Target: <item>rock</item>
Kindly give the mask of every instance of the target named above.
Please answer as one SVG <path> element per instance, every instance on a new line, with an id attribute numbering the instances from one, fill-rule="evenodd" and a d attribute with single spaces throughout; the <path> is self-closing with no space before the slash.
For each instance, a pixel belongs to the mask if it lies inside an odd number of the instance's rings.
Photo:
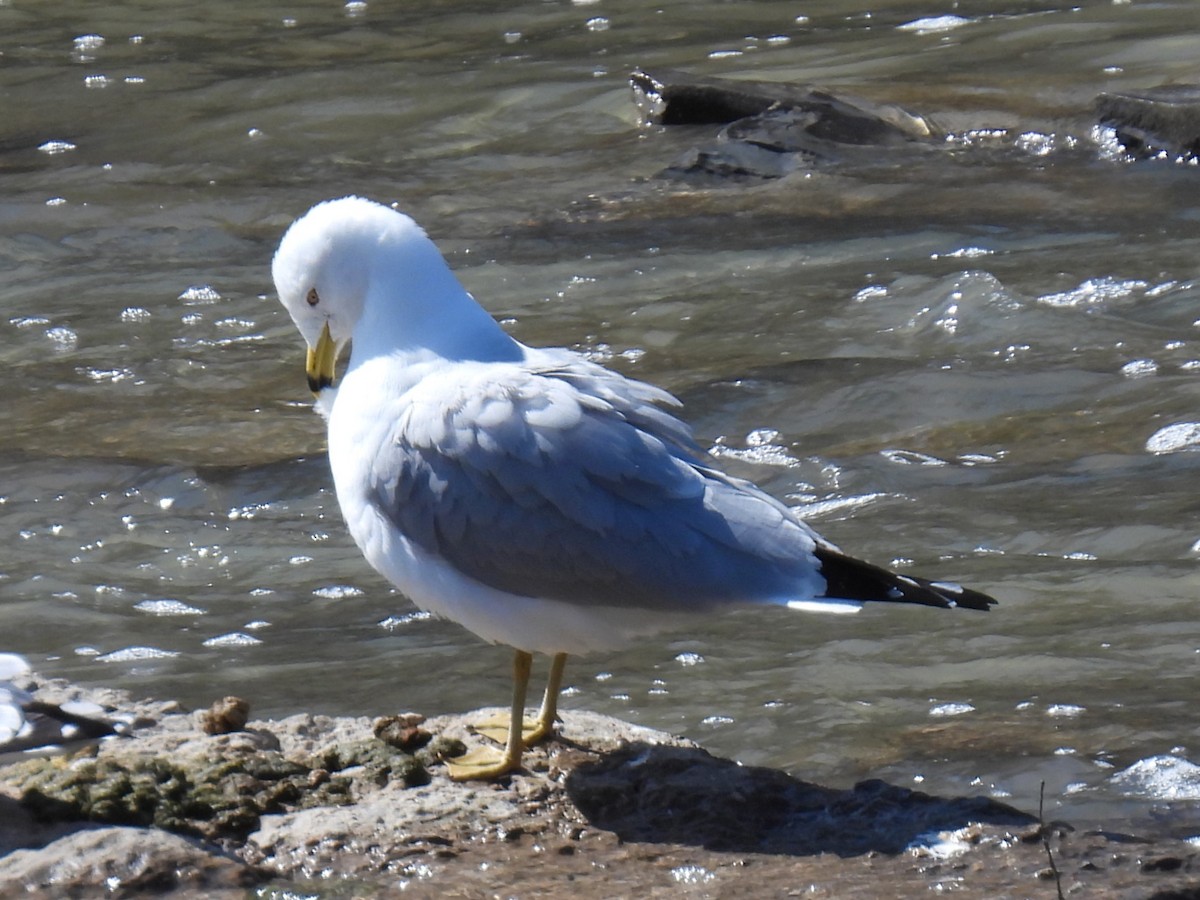
<path id="1" fill-rule="evenodd" d="M 760 114 L 777 103 L 801 102 L 807 90 L 784 83 L 745 81 L 697 76 L 672 70 L 661 70 L 653 73 L 637 68 L 629 78 L 635 101 L 647 123 L 666 125 L 726 124 L 739 119 Z"/>
<path id="2" fill-rule="evenodd" d="M 372 729 L 375 736 L 389 745 L 408 753 L 412 753 L 428 744 L 432 739 L 432 735 L 420 726 L 424 719 L 420 714 L 409 713 L 404 715 L 383 717 L 374 721 Z"/>
<path id="3" fill-rule="evenodd" d="M 581 763 L 569 775 L 565 784 L 572 801 L 592 824 L 611 830 L 624 840 L 692 844 L 719 850 L 803 854 L 831 852 L 843 855 L 871 852 L 900 853 L 928 833 L 957 830 L 975 822 L 1024 827 L 1037 821 L 1035 817 L 986 798 L 938 798 L 876 780 L 861 782 L 849 790 L 838 790 L 805 782 L 775 769 L 744 766 L 712 756 L 702 749 L 631 744 L 592 762 Z"/>
<path id="4" fill-rule="evenodd" d="M 636 69 L 630 79 L 635 101 L 647 122 L 666 125 L 699 124 L 725 124 L 713 144 L 696 147 L 666 170 L 671 175 L 706 175 L 776 178 L 812 164 L 844 162 L 854 157 L 877 158 L 881 148 L 931 146 L 935 131 L 928 121 L 895 105 L 790 84 L 697 77 L 667 70 L 656 74 Z"/>
<path id="5" fill-rule="evenodd" d="M 217 701 L 208 710 L 201 713 L 200 721 L 202 730 L 207 734 L 214 735 L 230 733 L 242 730 L 248 721 L 250 706 L 248 702 L 240 698 L 230 696 Z"/>
<path id="6" fill-rule="evenodd" d="M 806 782 L 786 773 L 717 758 L 688 741 L 604 716 L 568 710 L 555 738 L 527 751 L 524 770 L 496 783 L 455 783 L 445 777 L 438 760 L 476 740 L 469 726 L 494 710 L 425 719 L 412 713 L 375 720 L 298 714 L 279 721 L 249 721 L 241 732 L 204 734 L 199 716 L 97 690 L 127 720 L 141 723 L 129 737 L 110 739 L 77 755 L 0 766 L 0 896 L 117 897 L 165 893 L 183 897 L 308 896 L 563 896 L 586 898 L 629 896 L 786 896 L 801 886 L 806 895 L 917 898 L 952 890 L 964 897 L 1024 896 L 1045 876 L 1069 894 L 1143 896 L 1195 887 L 1196 849 L 1181 841 L 1043 826 L 1027 814 L 985 798 L 934 797 L 874 779 L 845 790 Z M 400 743 L 429 741 L 409 754 L 376 737 L 376 730 Z"/>
<path id="7" fill-rule="evenodd" d="M 1119 142 L 1129 154 L 1141 158 L 1164 156 L 1181 161 L 1200 157 L 1200 84 L 1171 84 L 1133 92 L 1108 92 L 1100 94 L 1096 102 L 1096 113 L 1100 124 L 1113 129 Z"/>
<path id="8" fill-rule="evenodd" d="M 806 118 L 808 129 L 815 137 L 840 143 L 875 144 L 898 140 L 927 140 L 935 134 L 928 121 L 894 104 L 876 102 L 846 94 L 837 95 L 808 86 L 784 83 L 702 77 L 671 70 L 652 73 L 639 69 L 631 73 L 630 80 L 636 102 L 648 122 L 665 125 L 700 124 L 727 124 L 756 117 L 770 111 L 791 110 Z M 744 140 L 745 132 L 732 135 Z"/>
<path id="9" fill-rule="evenodd" d="M 242 731 L 209 736 L 206 716 L 167 715 L 129 740 L 108 742 L 95 749 L 94 756 L 25 760 L 4 770 L 3 783 L 33 817 L 42 823 L 89 822 L 150 826 L 207 839 L 240 842 L 259 826 L 262 816 L 312 806 L 327 807 L 351 802 L 356 793 L 373 790 L 394 781 L 409 786 L 429 782 L 428 767 L 461 747 L 455 741 L 431 740 L 417 755 L 396 749 L 371 735 L 367 719 L 337 721 L 298 716 L 280 723 L 256 723 Z"/>
<path id="10" fill-rule="evenodd" d="M 202 891 L 204 896 L 245 896 L 245 889 L 263 880 L 262 875 L 243 863 L 203 844 L 160 830 L 108 826 L 76 831 L 40 849 L 17 850 L 0 859 L 0 894 L 7 896 L 91 896 L 124 897 L 149 894 L 178 896 L 180 890 Z"/>
<path id="11" fill-rule="evenodd" d="M 941 152 L 946 148 L 945 135 L 927 118 L 894 104 L 793 84 L 696 76 L 677 71 L 636 69 L 629 78 L 635 102 L 645 123 L 666 126 L 723 125 L 710 140 L 699 143 L 662 171 L 663 176 L 690 180 L 732 182 L 774 179 L 821 166 L 902 166 L 917 153 Z M 1200 84 L 1170 84 L 1134 91 L 1100 93 L 1094 104 L 1099 127 L 1109 129 L 1126 153 L 1137 158 L 1164 158 L 1179 162 L 1200 160 Z M 1016 135 L 1021 130 L 1014 126 L 996 130 Z"/>
<path id="12" fill-rule="evenodd" d="M 15 766 L 6 778 L 20 793 L 21 802 L 39 821 L 81 821 L 150 826 L 213 840 L 221 838 L 242 839 L 258 826 L 261 815 L 293 806 L 320 805 L 349 802 L 350 784 L 345 779 L 313 778 L 313 766 L 284 758 L 278 751 L 254 752 L 237 754 L 213 753 L 202 756 L 174 758 L 145 754 L 106 754 L 97 759 L 80 759 L 67 766 L 57 759 L 32 761 Z"/>

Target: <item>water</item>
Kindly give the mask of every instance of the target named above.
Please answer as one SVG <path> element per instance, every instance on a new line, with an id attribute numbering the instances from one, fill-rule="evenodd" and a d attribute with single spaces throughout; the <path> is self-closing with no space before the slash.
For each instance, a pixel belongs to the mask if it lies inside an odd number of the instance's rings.
<path id="1" fill-rule="evenodd" d="M 820 530 L 859 556 L 973 584 L 1001 598 L 991 615 L 897 608 L 832 619 L 777 612 L 737 612 L 611 655 L 572 661 L 566 703 L 690 735 L 716 751 L 832 784 L 874 775 L 929 790 L 990 792 L 1032 810 L 1044 780 L 1049 812 L 1081 822 L 1114 815 L 1190 835 L 1200 831 L 1193 803 L 1122 769 L 1159 756 L 1200 760 L 1198 573 L 1195 430 L 1200 374 L 1195 169 L 1115 160 L 1090 135 L 1095 94 L 1193 78 L 1200 10 L 1190 2 L 843 3 L 370 3 L 50 4 L 0 2 L 0 355 L 6 376 L 0 461 L 0 649 L 24 653 L 41 672 L 202 704 L 230 692 L 249 698 L 257 714 L 463 710 L 507 699 L 508 650 L 484 646 L 454 625 L 421 617 L 366 567 L 343 530 L 303 381 L 301 343 L 270 292 L 269 257 L 286 224 L 316 200 L 352 192 L 399 203 L 428 228 L 470 289 L 525 342 L 571 346 L 680 394 L 699 436 L 734 471 L 811 510 Z M 654 177 L 712 130 L 640 128 L 625 81 L 634 65 L 819 84 L 909 106 L 953 133 L 945 152 L 736 188 L 679 184 Z M 931 34 L 899 25 L 950 13 L 968 21 Z"/>

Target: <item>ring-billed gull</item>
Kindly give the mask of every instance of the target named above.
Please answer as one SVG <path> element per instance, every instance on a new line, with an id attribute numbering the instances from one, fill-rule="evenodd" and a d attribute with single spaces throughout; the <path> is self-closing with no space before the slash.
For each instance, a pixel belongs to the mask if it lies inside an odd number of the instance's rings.
<path id="1" fill-rule="evenodd" d="M 307 375 L 319 409 L 328 419 L 328 450 L 337 496 L 350 532 L 370 563 L 419 607 L 462 624 L 481 638 L 516 648 L 511 716 L 501 732 L 505 750 L 477 750 L 448 764 L 452 778 L 491 778 L 519 767 L 522 748 L 552 731 L 566 655 L 615 647 L 692 615 L 750 603 L 839 612 L 854 611 L 866 600 L 986 610 L 995 600 L 962 586 L 897 574 L 848 557 L 809 528 L 794 511 L 750 483 L 722 473 L 693 441 L 689 428 L 668 410 L 679 401 L 657 387 L 615 373 L 569 350 L 526 347 L 507 334 L 459 283 L 426 233 L 407 215 L 366 199 L 348 197 L 319 204 L 290 226 L 274 256 L 272 272 L 278 295 L 308 345 Z M 552 656 L 550 678 L 536 722 L 522 723 L 533 652 Z M 348 341 L 353 348 L 341 382 L 334 388 L 335 365 Z"/>

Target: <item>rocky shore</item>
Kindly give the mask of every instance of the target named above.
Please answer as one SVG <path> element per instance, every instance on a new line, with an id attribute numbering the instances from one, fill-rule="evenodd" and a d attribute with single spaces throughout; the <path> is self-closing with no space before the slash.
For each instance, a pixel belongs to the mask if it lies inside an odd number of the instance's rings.
<path id="1" fill-rule="evenodd" d="M 468 727 L 481 713 L 425 719 L 414 713 L 377 719 L 294 715 L 275 722 L 249 719 L 245 701 L 221 700 L 209 710 L 187 712 L 171 701 L 137 701 L 121 692 L 85 689 L 28 675 L 24 685 L 42 705 L 84 700 L 99 705 L 124 733 L 51 756 L 9 755 L 0 765 L 0 896 L 115 897 L 168 894 L 185 897 L 428 897 L 737 897 L 928 897 L 933 890 L 968 897 L 1057 897 L 1200 898 L 1200 850 L 1190 844 L 1051 823 L 986 798 L 934 797 L 876 780 L 843 789 L 810 784 L 778 770 L 743 766 L 711 755 L 691 742 L 595 714 L 567 712 L 557 738 L 527 754 L 525 770 L 500 784 L 458 784 L 447 779 L 440 761 L 479 739 Z"/>

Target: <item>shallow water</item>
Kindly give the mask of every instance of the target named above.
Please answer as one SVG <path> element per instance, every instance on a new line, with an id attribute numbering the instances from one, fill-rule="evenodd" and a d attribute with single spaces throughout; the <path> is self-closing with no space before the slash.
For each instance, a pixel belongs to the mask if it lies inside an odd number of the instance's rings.
<path id="1" fill-rule="evenodd" d="M 1082 820 L 1114 815 L 1196 835 L 1200 785 L 1182 760 L 1200 761 L 1197 480 L 1200 377 L 1197 171 L 1168 162 L 1129 164 L 1093 138 L 1091 104 L 1099 92 L 1194 78 L 1200 11 L 1192 2 L 786 3 L 293 3 L 60 3 L 0 2 L 0 358 L 7 374 L 0 469 L 0 649 L 24 653 L 41 672 L 202 704 L 229 692 L 250 698 L 257 714 L 462 710 L 507 699 L 508 652 L 419 614 L 366 567 L 342 527 L 322 451 L 323 425 L 308 409 L 299 339 L 271 294 L 268 262 L 283 228 L 314 201 L 355 191 L 404 206 L 430 231 L 471 290 L 525 342 L 572 346 L 680 394 L 699 436 L 734 471 L 811 510 L 820 530 L 858 556 L 972 584 L 1001 598 L 991 615 L 898 608 L 835 618 L 747 610 L 621 652 L 572 662 L 567 703 L 687 734 L 721 753 L 835 784 L 873 775 L 935 791 L 983 791 L 1035 809 L 1041 781 L 1053 815 Z M 945 152 L 740 186 L 692 185 L 655 176 L 713 130 L 641 127 L 625 80 L 634 65 L 816 84 L 906 105 L 952 132 Z M 1174 781 L 1119 774 L 1130 764 L 1165 756 Z M 952 13 L 966 21 L 924 34 L 912 21 Z"/>

